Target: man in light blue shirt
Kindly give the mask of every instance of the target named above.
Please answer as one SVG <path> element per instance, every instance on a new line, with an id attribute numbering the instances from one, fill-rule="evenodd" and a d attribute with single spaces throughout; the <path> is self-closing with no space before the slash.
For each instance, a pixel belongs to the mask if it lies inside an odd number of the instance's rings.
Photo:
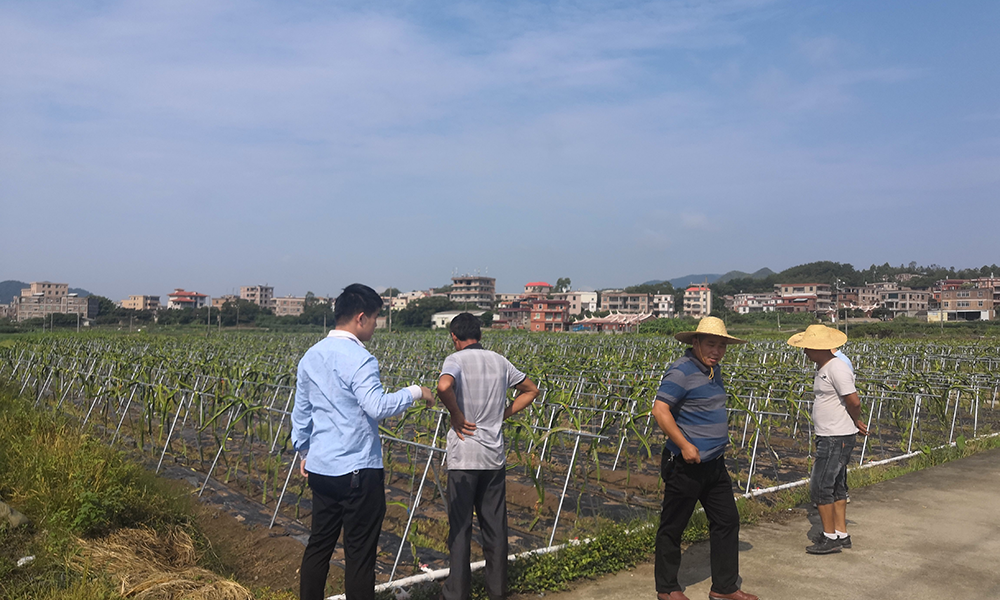
<path id="1" fill-rule="evenodd" d="M 303 458 L 299 468 L 308 481 L 313 497 L 313 512 L 310 538 L 304 553 L 300 573 L 300 600 L 319 600 L 324 598 L 330 560 L 342 528 L 344 532 L 345 572 L 345 590 L 348 600 L 372 600 L 374 596 L 375 568 L 379 536 L 385 511 L 384 475 L 378 426 L 380 420 L 402 413 L 417 399 L 434 400 L 430 388 L 414 385 L 393 393 L 386 393 L 381 385 L 377 360 L 363 346 L 373 335 L 383 301 L 371 287 L 352 283 L 336 300 L 334 311 L 335 328 L 327 337 L 310 348 L 299 362 L 295 402 L 292 414 L 292 443 Z"/>

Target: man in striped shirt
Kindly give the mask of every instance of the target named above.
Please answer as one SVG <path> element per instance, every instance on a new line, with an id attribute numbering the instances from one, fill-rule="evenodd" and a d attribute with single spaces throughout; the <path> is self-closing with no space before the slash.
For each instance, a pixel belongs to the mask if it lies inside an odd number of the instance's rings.
<path id="1" fill-rule="evenodd" d="M 655 398 L 652 413 L 667 438 L 663 451 L 661 469 L 665 490 L 655 549 L 655 580 L 658 600 L 688 600 L 681 590 L 677 577 L 681 558 L 681 536 L 699 499 L 709 522 L 712 583 L 709 598 L 713 600 L 759 600 L 754 596 L 739 589 L 739 516 L 734 499 L 732 482 L 725 464 L 724 452 L 729 442 L 726 403 L 727 397 L 719 364 L 729 344 L 746 343 L 728 334 L 723 321 L 714 317 L 704 317 L 695 331 L 677 333 L 674 338 L 692 347 L 667 368 Z"/>
<path id="2" fill-rule="evenodd" d="M 449 525 L 450 574 L 442 588 L 442 600 L 469 600 L 471 592 L 471 541 L 473 510 L 478 518 L 486 564 L 484 575 L 486 592 L 489 600 L 502 600 L 507 594 L 508 531 L 506 505 L 506 456 L 502 428 L 503 422 L 532 403 L 539 393 L 537 386 L 503 356 L 481 346 L 481 323 L 478 317 L 466 312 L 456 316 L 450 324 L 450 335 L 456 351 L 445 359 L 437 387 L 438 395 L 450 414 L 452 428 L 448 431 L 446 447 L 448 475 L 447 497 Z M 518 394 L 509 405 L 506 391 L 512 387 Z"/>

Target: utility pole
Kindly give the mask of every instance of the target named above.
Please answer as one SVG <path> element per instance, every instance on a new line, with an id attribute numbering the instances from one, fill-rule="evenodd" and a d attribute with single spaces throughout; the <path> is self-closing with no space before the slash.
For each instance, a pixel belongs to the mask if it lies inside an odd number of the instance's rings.
<path id="1" fill-rule="evenodd" d="M 207 312 L 206 323 L 206 337 L 209 337 L 210 331 L 210 322 L 211 308 L 211 304 L 207 304 L 208 314 Z"/>
<path id="2" fill-rule="evenodd" d="M 939 297 L 939 313 L 940 331 L 943 336 L 943 325 L 946 318 L 946 313 L 944 310 L 944 290 L 942 285 Z"/>

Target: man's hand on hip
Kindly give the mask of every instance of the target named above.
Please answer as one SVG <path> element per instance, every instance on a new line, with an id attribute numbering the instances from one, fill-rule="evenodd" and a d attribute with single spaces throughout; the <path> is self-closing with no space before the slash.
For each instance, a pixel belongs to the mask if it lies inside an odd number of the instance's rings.
<path id="1" fill-rule="evenodd" d="M 464 440 L 466 435 L 473 436 L 477 425 L 466 420 L 463 413 L 458 411 L 451 414 L 451 424 L 460 440 Z"/>

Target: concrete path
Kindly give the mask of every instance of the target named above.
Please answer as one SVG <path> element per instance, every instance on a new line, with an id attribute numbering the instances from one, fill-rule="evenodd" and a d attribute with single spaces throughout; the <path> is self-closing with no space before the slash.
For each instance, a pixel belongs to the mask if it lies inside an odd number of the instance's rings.
<path id="1" fill-rule="evenodd" d="M 741 531 L 741 571 L 744 589 L 767 600 L 836 599 L 873 599 L 886 600 L 924 598 L 1000 599 L 1000 448 L 865 488 L 852 490 L 847 519 L 854 547 L 837 554 L 818 556 L 805 554 L 809 532 L 821 530 L 815 510 L 796 510 L 785 522 L 746 527 Z M 630 571 L 579 584 L 572 591 L 546 595 L 546 600 L 655 600 L 652 562 Z M 706 541 L 689 547 L 683 556 L 680 580 L 691 600 L 705 600 L 710 588 L 708 545 Z"/>

